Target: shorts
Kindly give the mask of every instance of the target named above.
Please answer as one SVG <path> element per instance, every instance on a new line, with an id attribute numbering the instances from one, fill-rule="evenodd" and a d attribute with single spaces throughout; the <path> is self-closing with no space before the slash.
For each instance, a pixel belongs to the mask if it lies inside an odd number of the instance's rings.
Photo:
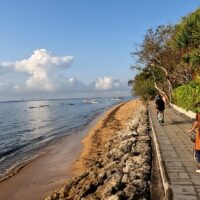
<path id="1" fill-rule="evenodd" d="M 195 155 L 196 159 L 196 162 L 200 163 L 200 150 L 194 150 L 196 151 Z"/>

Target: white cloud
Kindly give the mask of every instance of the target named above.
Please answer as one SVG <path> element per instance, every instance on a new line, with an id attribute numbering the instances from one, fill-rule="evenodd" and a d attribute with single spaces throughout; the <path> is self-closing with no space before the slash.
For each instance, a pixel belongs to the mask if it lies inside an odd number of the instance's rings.
<path id="1" fill-rule="evenodd" d="M 21 87 L 19 85 L 15 85 L 14 88 L 15 89 L 17 90 Z"/>
<path id="2" fill-rule="evenodd" d="M 112 87 L 113 83 L 113 81 L 112 77 L 108 77 L 106 76 L 102 78 L 99 78 L 96 82 L 95 86 L 97 90 L 106 90 Z"/>
<path id="3" fill-rule="evenodd" d="M 74 77 L 72 77 L 67 80 L 71 83 L 74 83 L 75 80 Z"/>
<path id="4" fill-rule="evenodd" d="M 119 80 L 115 79 L 112 79 L 114 78 L 108 76 L 104 76 L 104 77 L 98 79 L 95 84 L 95 88 L 98 90 L 105 90 L 116 89 L 120 88 L 121 84 Z"/>
<path id="5" fill-rule="evenodd" d="M 34 51 L 32 55 L 29 58 L 12 62 L 1 62 L 0 65 L 0 95 L 1 99 L 16 99 L 27 98 L 31 99 L 44 98 L 57 98 L 78 97 L 101 96 L 118 96 L 125 95 L 129 94 L 129 89 L 126 83 L 122 83 L 121 81 L 110 76 L 99 77 L 96 81 L 92 82 L 87 85 L 74 77 L 67 77 L 65 72 L 69 67 L 74 59 L 72 56 L 53 56 L 50 52 L 45 49 L 39 49 Z"/>
<path id="6" fill-rule="evenodd" d="M 57 81 L 61 77 L 59 73 L 68 68 L 73 60 L 74 58 L 71 56 L 64 56 L 60 57 L 52 56 L 50 52 L 49 52 L 45 49 L 39 49 L 34 51 L 30 58 L 18 61 L 12 62 L 4 62 L 0 63 L 0 67 L 1 66 L 5 68 L 13 67 L 19 72 L 23 72 L 27 73 L 29 77 L 26 81 L 26 84 L 28 88 L 43 90 L 42 89 L 49 91 L 55 90 L 58 86 Z"/>

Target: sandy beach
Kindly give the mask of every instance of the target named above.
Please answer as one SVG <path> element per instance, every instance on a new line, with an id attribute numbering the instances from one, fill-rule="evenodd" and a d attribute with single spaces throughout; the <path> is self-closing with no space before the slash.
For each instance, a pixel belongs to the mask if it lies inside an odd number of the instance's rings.
<path id="1" fill-rule="evenodd" d="M 38 158 L 34 160 L 23 168 L 14 176 L 0 183 L 0 200 L 24 200 L 26 199 L 31 200 L 36 200 L 43 199 L 47 195 L 53 190 L 58 187 L 63 185 L 72 175 L 71 171 L 71 167 L 80 152 L 80 141 L 84 134 L 82 133 L 78 135 L 72 135 L 60 141 L 51 147 L 48 152 Z"/>
<path id="2" fill-rule="evenodd" d="M 135 109 L 140 103 L 136 100 L 120 104 L 112 108 L 103 114 L 103 115 L 91 129 L 68 137 L 55 144 L 47 153 L 36 159 L 22 169 L 14 176 L 0 183 L 0 200 L 23 200 L 27 199 L 32 200 L 38 200 L 43 199 L 55 189 L 60 187 L 68 180 L 74 176 L 78 175 L 94 163 L 96 159 L 103 151 L 103 146 L 115 133 L 117 131 L 121 129 L 126 125 L 126 121 L 133 115 Z M 82 142 L 83 148 L 80 141 L 84 138 Z"/>
<path id="3" fill-rule="evenodd" d="M 127 121 L 132 117 L 134 113 L 136 108 L 141 104 L 138 100 L 133 100 L 126 103 L 123 103 L 112 108 L 106 112 L 104 114 L 102 117 L 91 129 L 87 135 L 82 141 L 83 145 L 83 150 L 82 150 L 78 160 L 76 162 L 73 169 L 73 176 L 79 175 L 79 174 L 83 173 L 86 169 L 94 164 L 96 160 L 103 152 L 104 146 L 109 140 L 111 138 L 115 135 L 116 132 L 122 129 L 126 126 Z"/>
<path id="4" fill-rule="evenodd" d="M 148 123 L 147 108 L 141 100 L 135 100 L 120 104 L 107 111 L 91 130 L 83 140 L 83 149 L 78 159 L 74 165 L 73 172 L 74 177 L 67 182 L 64 186 L 55 190 L 52 194 L 45 198 L 45 200 L 75 200 L 86 199 L 90 200 L 109 199 L 150 199 L 150 185 L 151 163 L 151 153 L 150 136 L 148 131 Z"/>

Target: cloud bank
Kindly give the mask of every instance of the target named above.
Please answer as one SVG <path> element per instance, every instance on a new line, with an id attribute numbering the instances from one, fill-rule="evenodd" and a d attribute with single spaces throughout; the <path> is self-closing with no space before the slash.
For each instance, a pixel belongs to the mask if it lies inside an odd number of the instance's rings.
<path id="1" fill-rule="evenodd" d="M 59 72 L 68 68 L 72 62 L 74 58 L 71 56 L 67 56 L 57 57 L 53 56 L 45 49 L 39 49 L 34 51 L 30 58 L 19 61 L 13 62 L 6 62 L 0 63 L 0 67 L 1 66 L 5 68 L 13 68 L 17 71 L 22 72 L 26 72 L 29 77 L 26 81 L 26 85 L 28 88 L 49 90 L 50 91 L 56 89 L 59 78 Z"/>
<path id="2" fill-rule="evenodd" d="M 120 82 L 119 80 L 115 80 L 111 77 L 106 76 L 102 78 L 100 78 L 98 79 L 95 84 L 95 88 L 98 90 L 104 90 L 115 89 L 120 87 Z"/>
<path id="3" fill-rule="evenodd" d="M 36 98 L 43 98 L 43 96 L 47 98 L 60 98 L 90 96 L 119 96 L 123 95 L 128 94 L 128 88 L 126 83 L 122 83 L 121 81 L 110 76 L 101 77 L 94 81 L 89 84 L 86 84 L 79 80 L 74 77 L 66 77 L 67 70 L 72 64 L 74 60 L 74 56 L 53 56 L 52 53 L 45 49 L 36 49 L 29 58 L 12 62 L 0 62 L 0 95 L 6 98 L 12 98 L 14 99 L 21 96 L 25 97 Z"/>

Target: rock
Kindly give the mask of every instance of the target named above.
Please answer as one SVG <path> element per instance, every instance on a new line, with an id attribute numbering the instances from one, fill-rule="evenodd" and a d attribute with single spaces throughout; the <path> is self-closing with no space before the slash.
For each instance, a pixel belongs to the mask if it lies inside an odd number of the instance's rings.
<path id="1" fill-rule="evenodd" d="M 108 156 L 108 159 L 109 157 L 112 161 L 119 160 L 122 158 L 123 154 L 124 153 L 120 150 L 116 148 L 112 148 L 114 149 L 110 150 L 107 156 Z"/>
<path id="2" fill-rule="evenodd" d="M 55 192 L 52 196 L 53 199 L 55 200 L 59 200 L 59 198 L 60 194 L 57 192 Z"/>
<path id="3" fill-rule="evenodd" d="M 105 171 L 101 172 L 100 172 L 97 178 L 98 182 L 102 183 L 107 179 L 107 175 Z"/>
<path id="4" fill-rule="evenodd" d="M 60 196 L 59 194 L 59 198 L 63 198 L 67 196 L 67 192 L 69 192 L 64 188 L 66 187 L 64 187 L 60 189 L 59 192 Z"/>
<path id="5" fill-rule="evenodd" d="M 123 183 L 127 184 L 129 181 L 129 179 L 128 174 L 124 174 L 122 178 L 122 183 Z"/>
<path id="6" fill-rule="evenodd" d="M 44 199 L 46 200 L 52 200 L 51 196 L 49 196 Z"/>
<path id="7" fill-rule="evenodd" d="M 146 126 L 142 125 L 137 128 L 137 132 L 140 134 L 146 134 L 146 128 L 147 130 Z"/>
<path id="8" fill-rule="evenodd" d="M 124 174 L 129 172 L 130 168 L 131 167 L 127 166 L 123 168 L 123 172 Z"/>
<path id="9" fill-rule="evenodd" d="M 126 153 L 128 154 L 124 154 L 121 160 L 121 161 L 122 166 L 131 155 L 131 153 Z"/>
<path id="10" fill-rule="evenodd" d="M 119 146 L 119 149 L 124 153 L 126 153 L 131 152 L 132 146 L 135 142 L 137 140 L 134 138 L 130 138 L 130 139 L 122 141 Z"/>
<path id="11" fill-rule="evenodd" d="M 135 131 L 130 130 L 130 131 L 123 132 L 120 134 L 122 138 L 121 137 L 121 141 L 123 141 L 134 137 L 138 136 L 138 133 L 134 130 Z"/>
<path id="12" fill-rule="evenodd" d="M 126 185 L 128 186 L 123 190 L 125 194 L 128 198 L 126 199 L 134 200 L 138 199 L 137 196 L 138 198 L 137 194 L 137 190 L 134 186 L 130 185 Z"/>
<path id="13" fill-rule="evenodd" d="M 113 195 L 107 198 L 105 199 L 110 200 L 120 200 L 120 197 L 117 195 Z"/>
<path id="14" fill-rule="evenodd" d="M 109 141 L 109 142 L 105 144 L 105 149 L 106 147 L 107 151 L 110 151 L 112 143 L 113 143 L 113 141 Z"/>
<path id="15" fill-rule="evenodd" d="M 133 117 L 127 122 L 127 126 L 123 129 L 116 132 L 115 136 L 107 142 L 102 150 L 101 154 L 99 154 L 99 158 L 91 164 L 90 168 L 84 173 L 74 178 L 59 190 L 56 191 L 44 200 L 101 200 L 142 200 L 149 199 L 150 195 L 150 186 L 151 158 L 150 137 L 147 131 L 148 129 L 148 125 L 146 117 L 146 107 L 142 105 L 137 108 Z"/>

